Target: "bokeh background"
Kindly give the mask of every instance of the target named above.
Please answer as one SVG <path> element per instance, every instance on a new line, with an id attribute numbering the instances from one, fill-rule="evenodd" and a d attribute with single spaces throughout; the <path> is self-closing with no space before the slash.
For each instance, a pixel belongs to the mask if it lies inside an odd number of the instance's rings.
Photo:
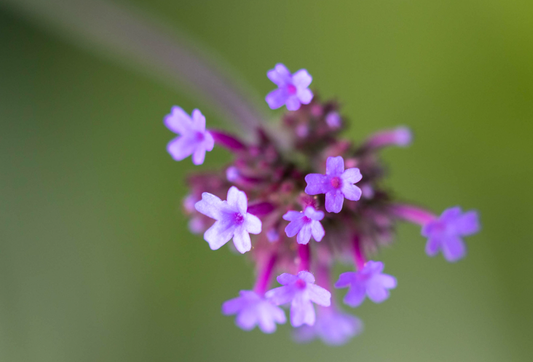
<path id="1" fill-rule="evenodd" d="M 400 282 L 388 301 L 378 306 L 367 302 L 354 312 L 365 322 L 365 332 L 344 347 L 332 348 L 317 342 L 304 346 L 292 343 L 287 325 L 273 335 L 238 330 L 230 317 L 221 316 L 220 304 L 252 284 L 252 268 L 244 258 L 225 249 L 210 251 L 202 237 L 190 235 L 179 204 L 187 192 L 183 178 L 194 169 L 190 160 L 175 164 L 164 148 L 173 135 L 162 125 L 162 118 L 176 103 L 187 109 L 209 107 L 194 97 L 64 40 L 27 17 L 2 5 L 0 9 L 0 361 L 131 361 L 308 361 L 484 361 L 531 361 L 533 357 L 533 262 L 533 167 L 533 2 L 524 0 L 417 0 L 271 1 L 137 0 L 133 5 L 185 32 L 221 56 L 262 96 L 274 87 L 264 74 L 278 61 L 294 69 L 307 68 L 314 78 L 312 86 L 324 97 L 338 97 L 351 124 L 345 136 L 358 141 L 375 130 L 400 124 L 412 127 L 417 138 L 411 148 L 388 150 L 383 154 L 392 171 L 389 183 L 401 198 L 417 201 L 440 213 L 444 208 L 458 204 L 481 211 L 483 232 L 468 239 L 469 257 L 456 264 L 447 264 L 441 256 L 431 259 L 424 254 L 424 240 L 415 226 L 400 225 L 397 242 L 378 255 Z M 209 154 L 201 170 L 222 167 L 230 155 L 218 150 Z M 223 119 L 207 108 L 208 123 L 224 128 Z"/>

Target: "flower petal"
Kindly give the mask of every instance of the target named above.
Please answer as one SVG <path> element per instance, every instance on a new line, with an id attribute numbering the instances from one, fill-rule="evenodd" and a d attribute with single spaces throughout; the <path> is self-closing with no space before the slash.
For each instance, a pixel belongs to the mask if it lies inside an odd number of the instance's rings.
<path id="1" fill-rule="evenodd" d="M 248 232 L 242 226 L 237 228 L 236 229 L 234 233 L 233 242 L 237 250 L 242 254 L 243 254 L 248 251 L 251 250 L 251 240 Z"/>
<path id="2" fill-rule="evenodd" d="M 279 86 L 284 86 L 289 83 L 291 82 L 291 74 L 289 70 L 282 64 L 278 64 L 274 69 L 268 71 L 267 73 L 267 77 L 274 83 Z"/>
<path id="3" fill-rule="evenodd" d="M 293 221 L 302 218 L 302 214 L 301 212 L 290 210 L 292 211 L 289 211 L 285 214 L 283 215 L 283 219 L 289 221 Z"/>
<path id="4" fill-rule="evenodd" d="M 218 220 L 221 218 L 221 210 L 223 203 L 221 199 L 214 195 L 206 192 L 202 193 L 202 199 L 193 205 L 197 211 L 211 218 Z"/>
<path id="5" fill-rule="evenodd" d="M 348 184 L 343 184 L 341 191 L 345 198 L 352 201 L 357 201 L 361 198 L 362 192 L 362 190 L 358 187 L 354 185 Z"/>
<path id="6" fill-rule="evenodd" d="M 192 113 L 192 125 L 193 129 L 199 132 L 203 133 L 205 132 L 206 120 L 200 110 L 196 109 L 194 109 Z"/>
<path id="7" fill-rule="evenodd" d="M 359 168 L 351 168 L 346 170 L 345 170 L 340 177 L 345 182 L 353 184 L 358 182 L 362 179 L 362 175 Z"/>
<path id="8" fill-rule="evenodd" d="M 366 291 L 363 285 L 357 283 L 356 285 L 355 283 L 351 285 L 351 286 L 343 301 L 349 306 L 354 307 L 354 308 L 359 306 L 364 300 L 366 293 Z"/>
<path id="9" fill-rule="evenodd" d="M 297 96 L 299 100 L 302 104 L 309 104 L 313 98 L 313 94 L 311 90 L 307 89 L 298 89 L 297 94 Z"/>
<path id="10" fill-rule="evenodd" d="M 315 322 L 315 311 L 313 306 L 311 302 L 303 297 L 302 294 L 298 294 L 293 300 L 291 304 L 291 309 L 290 313 L 291 323 L 293 327 L 297 327 L 301 326 L 305 324 L 312 326 Z"/>
<path id="11" fill-rule="evenodd" d="M 324 216 L 324 214 L 322 211 L 318 211 L 313 208 L 315 207 L 309 206 L 307 207 L 306 207 L 304 211 L 304 215 L 313 220 L 322 220 Z"/>
<path id="12" fill-rule="evenodd" d="M 283 285 L 286 285 L 294 283 L 298 278 L 297 276 L 292 274 L 287 273 L 283 273 L 277 277 L 278 284 L 279 283 Z"/>
<path id="13" fill-rule="evenodd" d="M 284 89 L 276 89 L 267 94 L 267 95 L 265 99 L 267 103 L 271 109 L 277 109 L 283 106 L 287 101 L 289 97 L 289 96 L 288 92 Z"/>
<path id="14" fill-rule="evenodd" d="M 332 192 L 327 192 L 325 198 L 325 205 L 326 211 L 334 213 L 339 213 L 342 209 L 343 204 L 344 200 L 344 197 L 342 193 L 335 191 L 330 191 Z"/>
<path id="15" fill-rule="evenodd" d="M 258 317 L 256 313 L 256 308 L 250 307 L 241 310 L 237 316 L 235 322 L 241 329 L 246 330 L 251 330 L 254 328 L 258 321 Z"/>
<path id="16" fill-rule="evenodd" d="M 309 223 L 304 223 L 304 224 L 298 233 L 297 238 L 297 243 L 300 244 L 304 244 L 304 245 L 309 243 L 311 236 L 311 228 Z M 295 222 L 291 222 L 291 223 L 295 223 L 298 221 L 293 221 Z"/>
<path id="17" fill-rule="evenodd" d="M 204 164 L 203 163 L 205 159 L 206 152 L 205 148 L 204 148 L 200 146 L 194 152 L 192 158 L 193 164 L 198 165 Z"/>
<path id="18" fill-rule="evenodd" d="M 442 246 L 442 251 L 444 256 L 447 261 L 451 262 L 455 262 L 462 258 L 466 255 L 466 248 L 464 243 L 462 239 L 458 237 L 453 236 L 449 236 L 443 241 Z"/>
<path id="19" fill-rule="evenodd" d="M 320 242 L 325 235 L 325 232 L 323 227 L 319 221 L 313 221 L 311 224 L 311 230 L 313 238 L 318 242 Z"/>
<path id="20" fill-rule="evenodd" d="M 310 85 L 312 81 L 312 77 L 308 72 L 306 69 L 301 69 L 293 74 L 292 79 L 293 84 L 297 87 L 306 88 Z"/>
<path id="21" fill-rule="evenodd" d="M 305 191 L 308 195 L 313 195 L 322 194 L 327 192 L 332 188 L 327 185 L 327 177 L 321 174 L 309 174 L 305 176 L 305 180 L 307 184 Z"/>
<path id="22" fill-rule="evenodd" d="M 293 237 L 299 233 L 305 224 L 303 217 L 294 220 L 289 223 L 285 229 L 286 235 L 289 237 Z"/>
<path id="23" fill-rule="evenodd" d="M 342 157 L 340 156 L 336 156 L 338 157 L 328 157 L 326 164 L 326 174 L 332 176 L 341 176 L 344 171 L 344 161 Z"/>
<path id="24" fill-rule="evenodd" d="M 171 108 L 171 113 L 167 115 L 164 119 L 164 123 L 167 128 L 173 132 L 182 135 L 190 133 L 192 129 L 192 119 L 181 107 L 175 106 Z"/>
<path id="25" fill-rule="evenodd" d="M 204 239 L 208 242 L 211 249 L 213 250 L 217 250 L 229 241 L 233 236 L 235 230 L 235 226 L 225 220 L 220 221 L 216 221 L 204 234 Z"/>
<path id="26" fill-rule="evenodd" d="M 440 238 L 432 237 L 434 238 L 429 238 L 426 244 L 425 250 L 427 255 L 431 257 L 436 256 L 439 251 L 441 247 L 441 242 Z"/>
<path id="27" fill-rule="evenodd" d="M 478 213 L 475 211 L 470 211 L 463 214 L 456 222 L 456 227 L 459 234 L 465 236 L 474 234 L 478 232 L 480 228 L 479 226 Z"/>
<path id="28" fill-rule="evenodd" d="M 298 271 L 297 277 L 307 282 L 308 283 L 313 283 L 315 282 L 315 278 L 312 273 L 311 273 L 307 271 L 300 271 L 299 273 Z"/>
<path id="29" fill-rule="evenodd" d="M 288 303 L 293 299 L 294 293 L 293 289 L 291 287 L 287 286 L 283 286 L 281 287 L 275 288 L 267 292 L 265 295 L 266 298 L 276 305 L 280 305 Z"/>
<path id="30" fill-rule="evenodd" d="M 309 284 L 308 283 L 307 288 L 309 292 L 309 299 L 315 303 L 326 307 L 330 306 L 331 302 L 331 293 L 327 290 L 315 284 Z"/>
<path id="31" fill-rule="evenodd" d="M 248 213 L 245 217 L 245 222 L 244 227 L 247 232 L 253 234 L 257 234 L 261 233 L 262 227 L 262 223 L 260 219 L 254 215 Z"/>
<path id="32" fill-rule="evenodd" d="M 295 111 L 299 109 L 301 105 L 301 103 L 297 96 L 290 96 L 286 101 L 285 103 L 288 110 L 291 111 Z"/>
<path id="33" fill-rule="evenodd" d="M 227 202 L 230 207 L 244 215 L 247 213 L 247 198 L 245 193 L 233 185 L 228 191 L 227 198 Z"/>
<path id="34" fill-rule="evenodd" d="M 235 314 L 245 307 L 248 303 L 246 299 L 241 296 L 234 298 L 227 301 L 223 303 L 222 308 L 222 312 L 224 315 L 228 315 Z"/>
<path id="35" fill-rule="evenodd" d="M 195 140 L 189 137 L 177 137 L 169 142 L 167 145 L 167 151 L 172 157 L 176 161 L 180 161 L 191 155 L 195 150 L 197 143 Z"/>
<path id="36" fill-rule="evenodd" d="M 372 284 L 368 286 L 367 287 L 367 294 L 370 300 L 371 300 L 376 303 L 380 303 L 386 300 L 389 296 L 389 291 L 382 286 L 376 283 L 377 284 Z"/>
<path id="37" fill-rule="evenodd" d="M 335 284 L 335 288 L 344 288 L 349 286 L 356 280 L 357 274 L 356 272 L 347 272 L 340 274 L 338 280 Z"/>

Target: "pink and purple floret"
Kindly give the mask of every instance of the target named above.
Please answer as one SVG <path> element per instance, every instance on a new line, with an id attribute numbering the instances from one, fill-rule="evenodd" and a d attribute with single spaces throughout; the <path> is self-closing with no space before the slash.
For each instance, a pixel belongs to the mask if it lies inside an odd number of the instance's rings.
<path id="1" fill-rule="evenodd" d="M 241 290 L 239 296 L 222 304 L 222 312 L 226 315 L 236 315 L 235 324 L 245 331 L 258 327 L 263 333 L 274 333 L 277 325 L 286 323 L 285 311 L 279 306 L 290 305 L 290 324 L 295 328 L 293 336 L 296 341 L 304 343 L 318 338 L 328 345 L 341 345 L 362 332 L 362 322 L 356 317 L 342 311 L 331 293 L 332 288 L 349 288 L 343 300 L 346 305 L 353 308 L 359 307 L 366 297 L 374 303 L 383 303 L 397 285 L 396 277 L 383 273 L 384 263 L 368 259 L 380 249 L 392 243 L 397 221 L 406 221 L 421 226 L 423 236 L 427 238 L 426 255 L 434 256 L 441 252 L 447 261 L 455 262 L 467 255 L 463 237 L 477 233 L 480 229 L 477 211 L 464 212 L 458 207 L 449 208 L 439 217 L 423 208 L 396 201 L 390 191 L 382 186 L 385 172 L 378 153 L 385 147 L 407 147 L 412 141 L 411 131 L 404 127 L 378 132 L 359 144 L 340 138 L 346 124 L 335 101 L 321 101 L 308 88 L 312 80 L 307 70 L 302 69 L 293 74 L 282 64 L 277 64 L 266 76 L 279 87 L 267 95 L 266 101 L 272 110 L 285 105 L 288 111 L 282 116 L 281 129 L 290 138 L 289 147 L 280 147 L 271 128 L 257 127 L 256 142 L 245 142 L 238 137 L 220 130 L 206 129 L 205 117 L 196 108 L 190 116 L 178 106 L 164 119 L 165 126 L 179 136 L 168 144 L 167 150 L 174 160 L 179 161 L 191 156 L 194 164 L 199 165 L 204 162 L 206 152 L 212 150 L 215 144 L 232 152 L 235 160 L 222 170 L 191 175 L 188 181 L 191 191 L 184 201 L 184 211 L 191 217 L 189 228 L 194 233 L 204 233 L 204 239 L 213 251 L 233 240 L 233 250 L 250 255 L 256 266 L 257 278 L 253 290 Z M 353 271 L 345 271 L 335 278 L 333 274 L 333 262 L 353 260 Z M 276 272 L 281 274 L 276 279 L 281 286 L 269 289 Z"/>

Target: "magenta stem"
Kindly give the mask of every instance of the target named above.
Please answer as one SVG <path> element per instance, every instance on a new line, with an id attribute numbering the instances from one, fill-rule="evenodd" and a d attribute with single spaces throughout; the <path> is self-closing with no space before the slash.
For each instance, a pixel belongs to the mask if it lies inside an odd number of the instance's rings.
<path id="1" fill-rule="evenodd" d="M 399 218 L 412 223 L 423 226 L 429 222 L 438 218 L 433 213 L 418 207 L 410 205 L 401 204 L 397 204 L 392 207 L 393 214 Z"/>
<path id="2" fill-rule="evenodd" d="M 213 136 L 215 143 L 221 146 L 226 148 L 231 151 L 242 151 L 247 148 L 245 144 L 237 138 L 225 132 L 217 130 L 213 130 L 209 129 L 209 133 Z"/>
<path id="3" fill-rule="evenodd" d="M 270 283 L 275 264 L 276 264 L 278 253 L 274 251 L 260 272 L 253 290 L 260 296 L 264 295 Z"/>
<path id="4" fill-rule="evenodd" d="M 353 244 L 354 260 L 357 271 L 359 271 L 363 269 L 366 262 L 366 260 L 361 247 L 360 237 L 356 234 L 353 239 Z"/>
<path id="5" fill-rule="evenodd" d="M 271 213 L 275 209 L 274 205 L 268 202 L 262 202 L 254 204 L 248 206 L 247 212 L 260 217 L 265 216 Z"/>
<path id="6" fill-rule="evenodd" d="M 299 271 L 309 271 L 310 269 L 310 249 L 309 244 L 298 244 L 298 253 L 300 260 Z"/>

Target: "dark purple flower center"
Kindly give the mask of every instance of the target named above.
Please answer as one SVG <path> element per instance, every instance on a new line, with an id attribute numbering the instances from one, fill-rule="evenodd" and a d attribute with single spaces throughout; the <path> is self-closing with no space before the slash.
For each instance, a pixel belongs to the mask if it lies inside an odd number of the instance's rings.
<path id="1" fill-rule="evenodd" d="M 291 84 L 287 86 L 287 91 L 288 89 L 289 94 L 293 95 L 297 93 L 297 88 L 293 85 Z"/>
<path id="2" fill-rule="evenodd" d="M 309 218 L 310 217 L 304 216 L 303 215 L 303 219 L 302 217 L 304 223 L 309 223 L 313 220 Z"/>
<path id="3" fill-rule="evenodd" d="M 244 216 L 240 213 L 236 212 L 238 213 L 235 213 L 234 217 L 235 219 L 235 223 L 239 225 L 243 223 L 244 221 Z"/>
<path id="4" fill-rule="evenodd" d="M 305 289 L 306 287 L 306 282 L 302 279 L 298 279 L 295 283 L 296 288 L 301 289 Z"/>
<path id="5" fill-rule="evenodd" d="M 339 177 L 335 176 L 336 177 L 331 178 L 330 182 L 333 188 L 338 189 L 342 184 L 341 179 Z"/>
<path id="6" fill-rule="evenodd" d="M 196 132 L 196 133 L 195 137 L 197 141 L 203 141 L 205 137 L 204 134 L 205 133 L 200 132 Z"/>

